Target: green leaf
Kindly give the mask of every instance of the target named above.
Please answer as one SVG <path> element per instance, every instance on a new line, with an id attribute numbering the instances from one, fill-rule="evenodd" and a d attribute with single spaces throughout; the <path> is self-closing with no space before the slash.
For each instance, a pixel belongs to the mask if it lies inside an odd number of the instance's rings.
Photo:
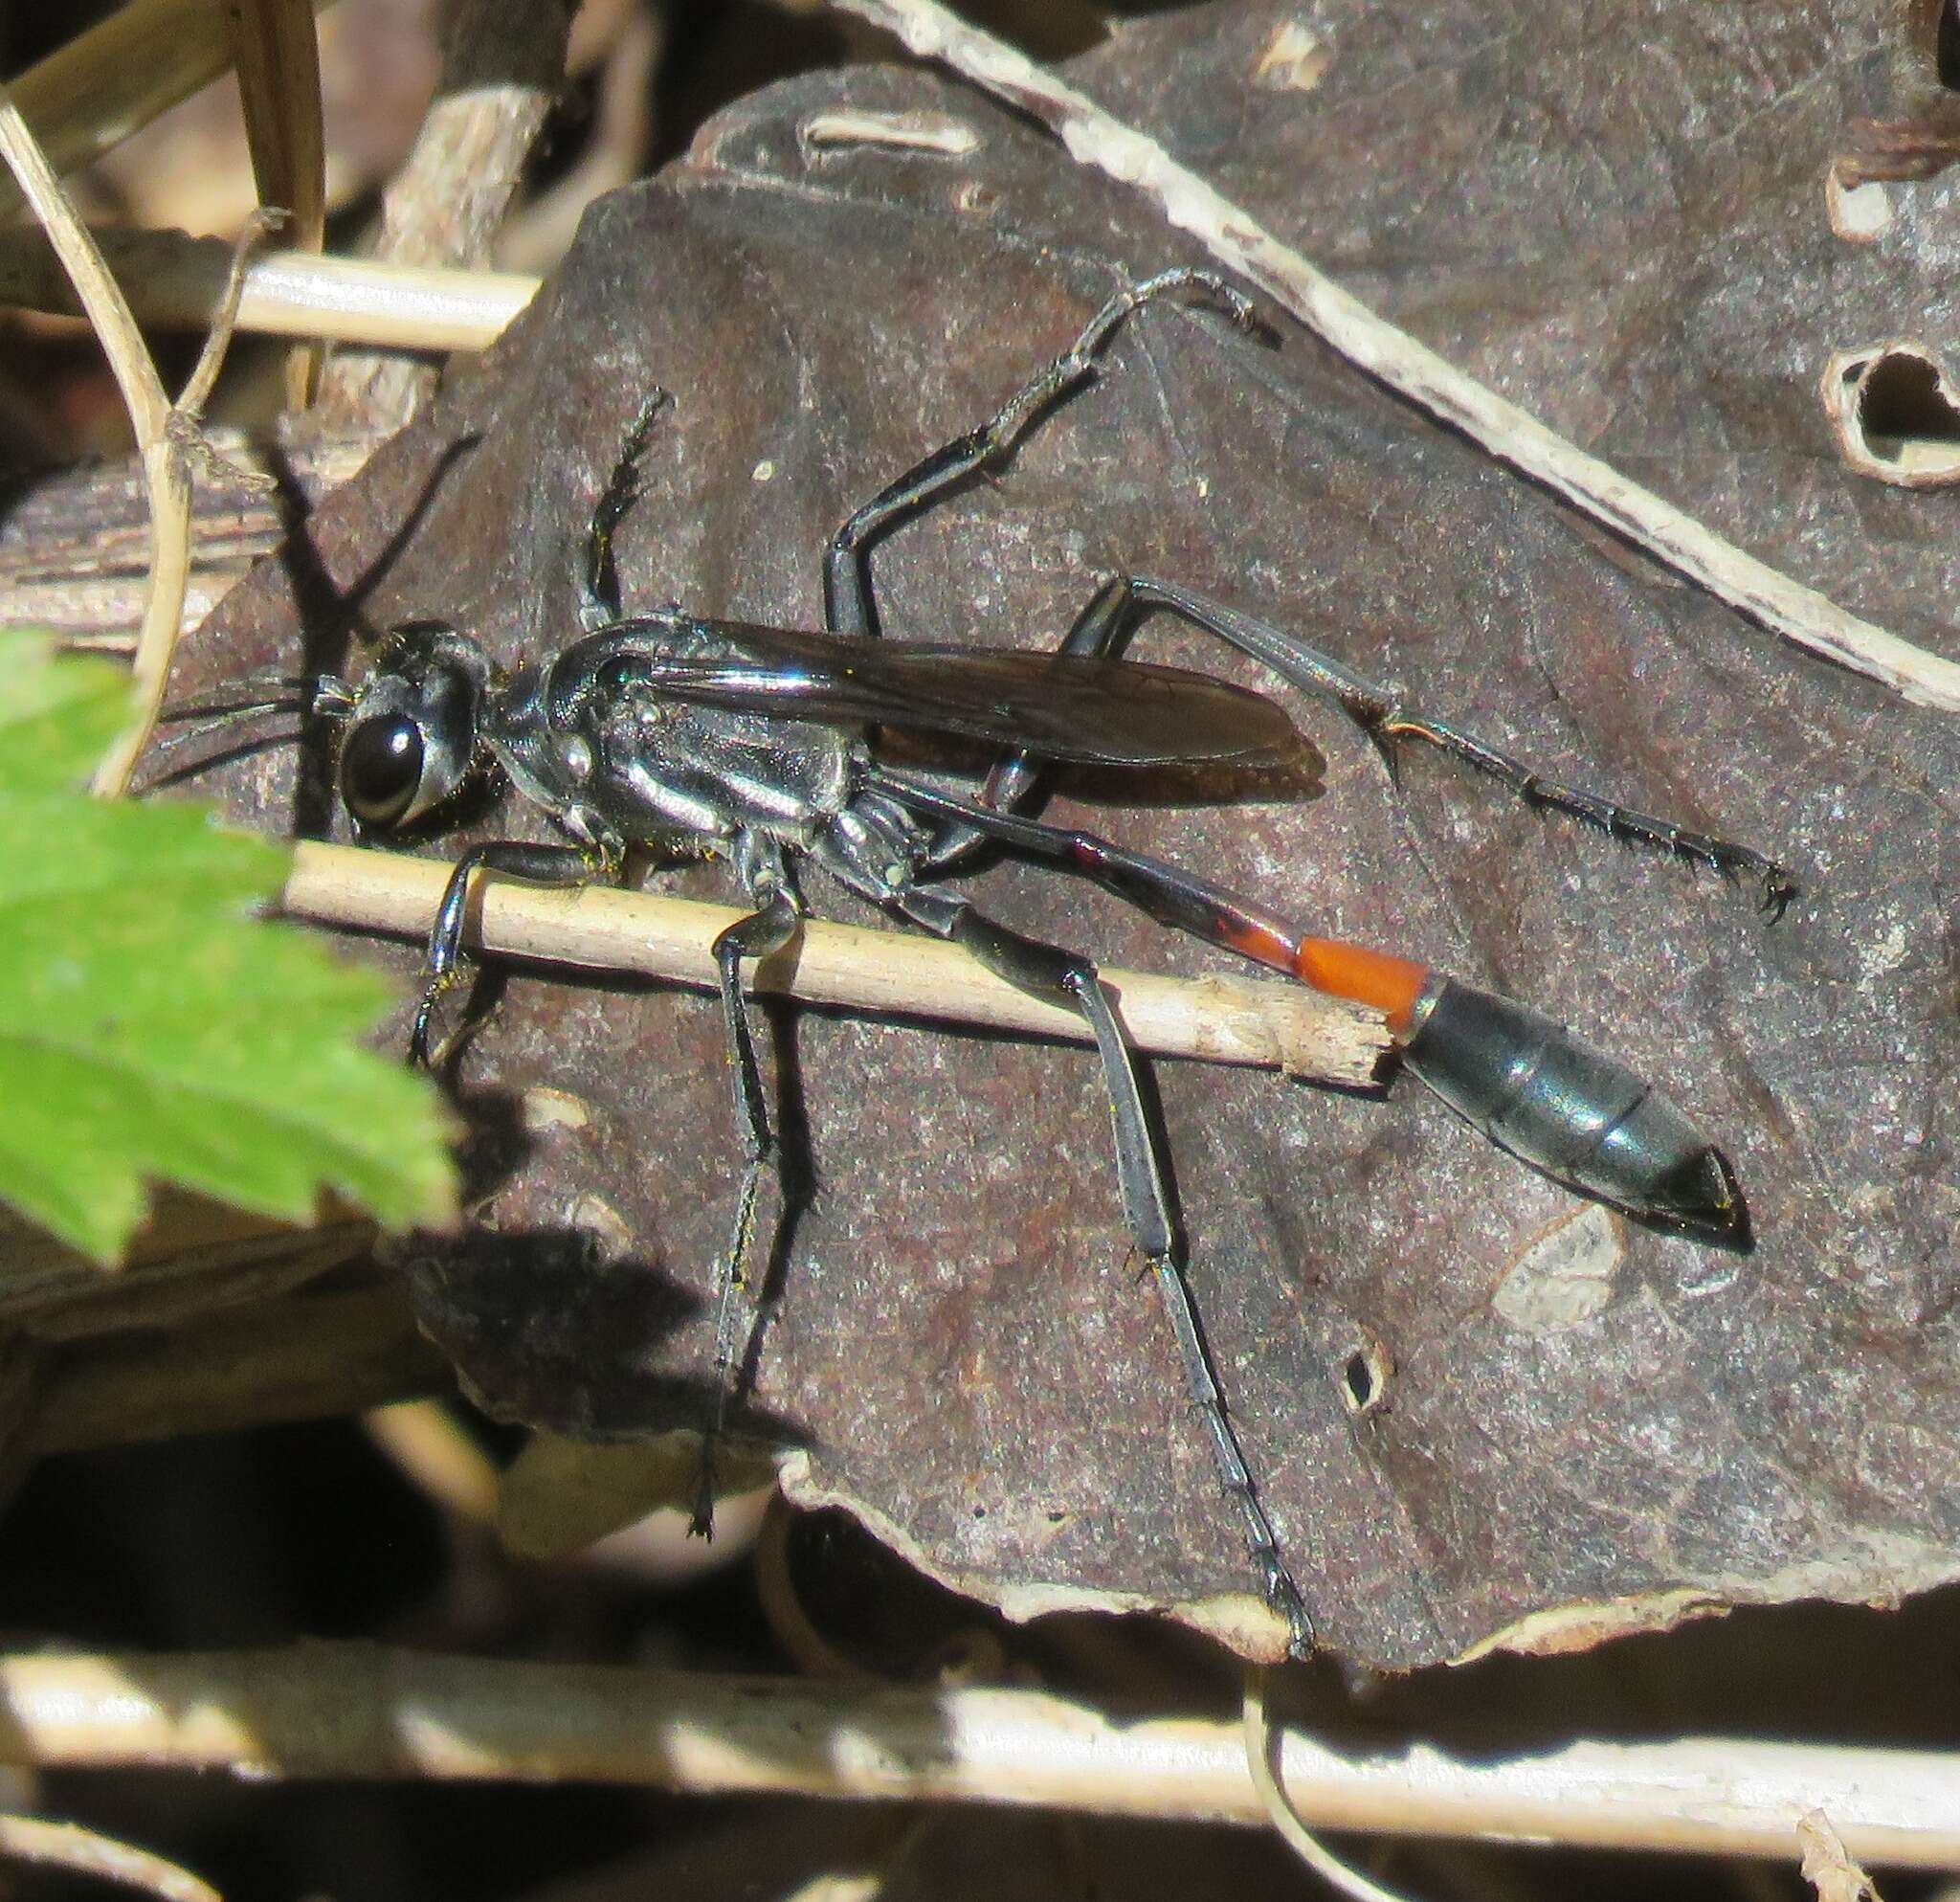
<path id="1" fill-rule="evenodd" d="M 271 1216 L 307 1220 L 324 1184 L 367 1205 L 389 1226 L 441 1222 L 454 1215 L 456 1190 L 440 1108 L 427 1082 L 360 1045 L 391 1000 L 377 975 L 334 959 L 315 938 L 250 916 L 282 885 L 287 854 L 265 839 L 225 830 L 201 807 L 99 802 L 78 790 L 128 713 L 127 678 L 104 661 L 55 658 L 44 640 L 0 634 L 0 1195 L 73 1245 L 105 1262 L 117 1256 L 145 1209 L 144 1178 L 160 1176 Z"/>
<path id="2" fill-rule="evenodd" d="M 127 672 L 105 660 L 79 657 L 51 665 L 49 641 L 27 634 L 0 632 L 0 787 L 19 791 L 80 788 L 112 740 L 131 717 L 132 696 Z"/>

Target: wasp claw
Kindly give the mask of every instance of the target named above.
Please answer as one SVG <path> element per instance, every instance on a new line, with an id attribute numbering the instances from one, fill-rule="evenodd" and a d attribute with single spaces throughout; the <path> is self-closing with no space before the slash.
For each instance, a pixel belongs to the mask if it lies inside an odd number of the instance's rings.
<path id="1" fill-rule="evenodd" d="M 1760 913 L 1771 926 L 1779 922 L 1792 903 L 1801 895 L 1801 887 L 1793 875 L 1783 867 L 1771 864 L 1764 876 L 1763 892 L 1759 905 Z"/>
<path id="2" fill-rule="evenodd" d="M 714 1535 L 714 1472 L 711 1459 L 704 1451 L 697 1480 L 697 1486 L 688 1527 L 688 1535 L 712 1542 Z"/>
<path id="3" fill-rule="evenodd" d="M 442 997 L 455 982 L 455 973 L 452 969 L 438 973 L 426 987 L 416 1011 L 409 1040 L 409 1061 L 412 1066 L 426 1070 L 431 1068 L 431 1031 L 434 1013 Z"/>

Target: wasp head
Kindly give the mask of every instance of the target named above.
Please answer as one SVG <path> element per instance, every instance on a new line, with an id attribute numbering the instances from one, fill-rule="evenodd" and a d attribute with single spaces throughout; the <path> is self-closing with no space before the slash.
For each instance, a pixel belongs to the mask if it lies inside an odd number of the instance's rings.
<path id="1" fill-rule="evenodd" d="M 391 832 L 407 827 L 441 804 L 462 784 L 477 761 L 484 698 L 494 680 L 490 663 L 476 641 L 443 622 L 416 622 L 394 628 L 367 677 L 336 705 L 323 693 L 315 708 L 345 722 L 338 761 L 338 785 L 348 813 L 363 831 Z"/>

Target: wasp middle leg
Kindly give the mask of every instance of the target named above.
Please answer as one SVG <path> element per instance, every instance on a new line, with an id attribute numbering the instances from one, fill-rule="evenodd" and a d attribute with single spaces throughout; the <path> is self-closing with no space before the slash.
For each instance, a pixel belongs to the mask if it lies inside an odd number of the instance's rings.
<path id="1" fill-rule="evenodd" d="M 985 422 L 929 454 L 855 512 L 834 536 L 824 557 L 825 626 L 835 634 L 876 636 L 880 624 L 866 565 L 867 546 L 895 525 L 932 506 L 975 475 L 1005 460 L 1018 443 L 1064 396 L 1098 376 L 1100 353 L 1122 323 L 1146 304 L 1168 296 L 1215 308 L 1244 331 L 1258 329 L 1258 318 L 1249 299 L 1208 271 L 1184 268 L 1166 271 L 1112 296 L 1064 352 L 1029 379 Z"/>
<path id="2" fill-rule="evenodd" d="M 760 960 L 790 945 L 801 928 L 801 913 L 789 888 L 780 883 L 758 889 L 759 908 L 718 933 L 713 945 L 737 1123 L 745 1136 L 745 1166 L 727 1245 L 717 1265 L 715 1279 L 716 1340 L 710 1409 L 704 1422 L 690 1533 L 711 1537 L 716 1461 L 736 1374 L 737 1299 L 746 1284 L 743 1267 L 753 1238 L 755 1206 L 765 1175 L 781 1168 L 781 1149 L 773 1129 L 755 1044 L 750 1005 L 741 986 L 741 966 L 746 959 Z"/>

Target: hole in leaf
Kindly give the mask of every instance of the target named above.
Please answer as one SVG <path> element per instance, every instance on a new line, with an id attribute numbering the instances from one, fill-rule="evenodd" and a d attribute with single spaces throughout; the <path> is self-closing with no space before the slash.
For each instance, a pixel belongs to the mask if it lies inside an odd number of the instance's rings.
<path id="1" fill-rule="evenodd" d="M 1348 1356 L 1342 1371 L 1344 1399 L 1350 1412 L 1359 1415 L 1380 1406 L 1387 1385 L 1387 1370 L 1380 1356 L 1372 1349 L 1358 1349 Z"/>
<path id="2" fill-rule="evenodd" d="M 1871 363 L 1859 402 L 1859 424 L 1872 455 L 1890 460 L 1902 459 L 1909 443 L 1930 441 L 1960 444 L 1960 413 L 1940 390 L 1937 367 L 1919 355 L 1892 351 Z"/>
<path id="3" fill-rule="evenodd" d="M 1950 90 L 1960 90 L 1960 0 L 1908 0 L 1903 11 L 1905 34 L 1914 54 L 1931 67 L 1940 85 Z"/>

